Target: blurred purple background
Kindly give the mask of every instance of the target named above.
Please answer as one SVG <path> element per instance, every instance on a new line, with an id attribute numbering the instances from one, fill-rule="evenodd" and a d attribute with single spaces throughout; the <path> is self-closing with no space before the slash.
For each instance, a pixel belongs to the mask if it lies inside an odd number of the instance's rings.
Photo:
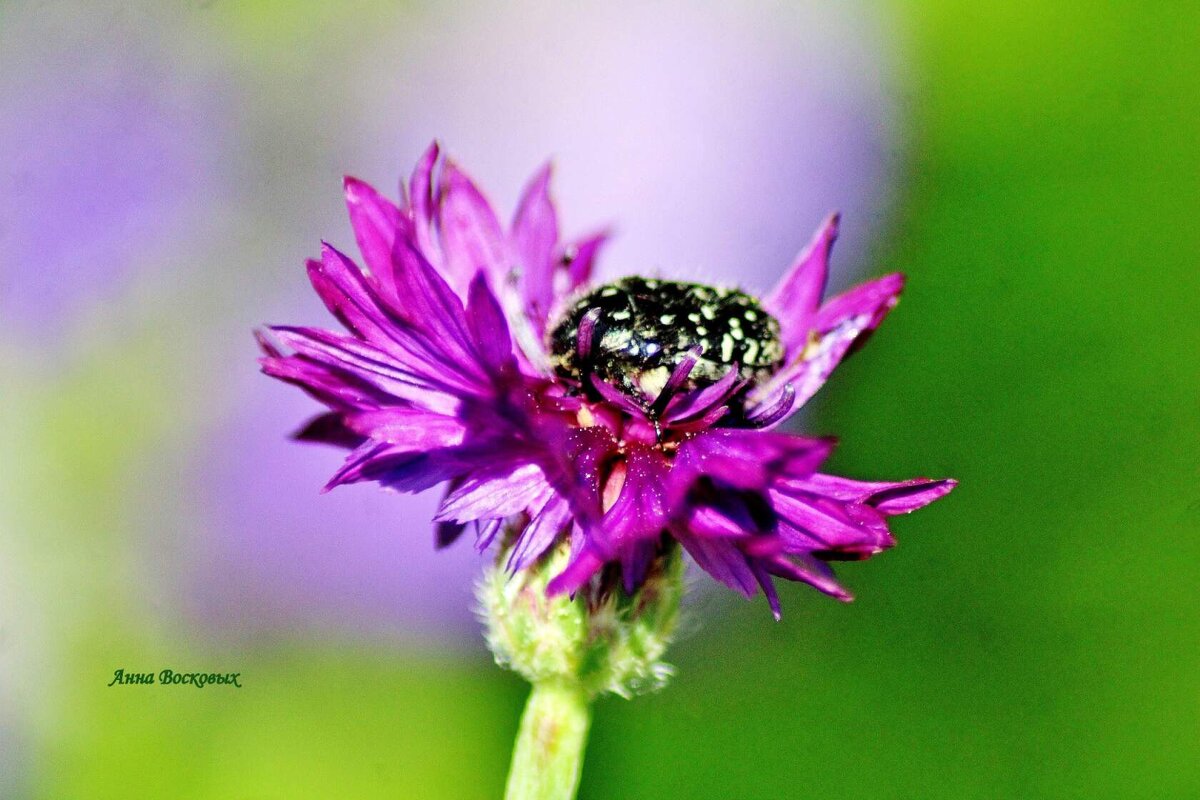
<path id="1" fill-rule="evenodd" d="M 99 8 L 38 4 L 6 7 L 0 37 L 0 151 L 4 165 L 0 172 L 0 267 L 0 335 L 51 346 L 60 342 L 73 316 L 119 298 L 142 272 L 161 270 L 167 252 L 186 240 L 228 192 L 225 174 L 218 169 L 221 149 L 233 123 L 227 102 L 199 63 L 180 61 L 157 28 L 149 36 L 143 26 L 162 14 L 113 13 Z"/>

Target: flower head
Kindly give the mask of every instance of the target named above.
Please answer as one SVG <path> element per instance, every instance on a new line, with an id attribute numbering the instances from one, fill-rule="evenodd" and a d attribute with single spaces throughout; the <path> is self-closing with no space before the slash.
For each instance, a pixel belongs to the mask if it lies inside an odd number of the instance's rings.
<path id="1" fill-rule="evenodd" d="M 761 589 L 778 617 L 773 576 L 803 581 L 843 601 L 851 597 L 835 580 L 828 561 L 866 559 L 894 544 L 885 517 L 923 507 L 953 489 L 953 480 L 864 482 L 818 473 L 834 442 L 773 430 L 814 394 L 841 360 L 861 344 L 895 304 L 904 279 L 898 274 L 884 276 L 822 303 L 838 218 L 830 217 L 771 293 L 760 301 L 738 290 L 636 276 L 594 287 L 589 280 L 605 234 L 563 243 L 549 189 L 550 169 L 539 170 L 527 187 L 507 228 L 471 180 L 433 145 L 419 162 L 399 207 L 357 179 L 346 179 L 347 204 L 365 269 L 328 244 L 307 267 L 313 286 L 350 335 L 303 327 L 275 326 L 260 335 L 265 373 L 300 386 L 329 409 L 298 432 L 298 438 L 352 448 L 327 487 L 367 480 L 406 493 L 447 485 L 436 519 L 436 542 L 444 547 L 471 526 L 480 550 L 504 536 L 508 570 L 524 570 L 559 544 L 570 548 L 567 563 L 546 586 L 551 595 L 611 583 L 632 594 L 676 541 L 707 573 L 750 597 Z"/>

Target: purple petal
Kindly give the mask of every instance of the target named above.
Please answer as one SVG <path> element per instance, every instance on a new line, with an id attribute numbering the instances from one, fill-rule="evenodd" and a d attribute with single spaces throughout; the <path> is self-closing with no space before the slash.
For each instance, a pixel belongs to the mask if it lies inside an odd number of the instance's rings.
<path id="1" fill-rule="evenodd" d="M 327 444 L 352 449 L 357 447 L 363 443 L 365 437 L 353 431 L 346 426 L 342 413 L 336 412 L 328 412 L 317 416 L 311 419 L 300 429 L 292 434 L 291 438 L 298 441 Z"/>
<path id="2" fill-rule="evenodd" d="M 555 496 L 551 496 L 540 510 L 533 515 L 529 524 L 518 538 L 507 563 L 508 571 L 513 572 L 526 568 L 542 555 L 561 535 L 571 520 L 570 508 L 566 501 Z"/>
<path id="3" fill-rule="evenodd" d="M 617 444 L 606 429 L 599 427 L 569 428 L 562 433 L 562 441 L 556 441 L 557 435 L 553 433 L 547 443 L 548 451 L 559 458 L 553 475 L 548 476 L 558 492 L 569 501 L 574 516 L 581 526 L 589 529 L 598 524 L 602 513 L 601 482 L 607 478 L 607 464 L 617 451 Z"/>
<path id="4" fill-rule="evenodd" d="M 413 233 L 419 250 L 433 258 L 438 251 L 432 238 L 431 233 L 434 217 L 433 184 L 432 173 L 440 153 L 439 146 L 435 140 L 425 151 L 415 167 L 410 180 L 409 195 L 410 210 L 413 218 Z"/>
<path id="5" fill-rule="evenodd" d="M 515 370 L 516 366 L 512 350 L 512 341 L 504 313 L 488 285 L 485 275 L 480 271 L 472 281 L 468 292 L 467 321 L 482 363 L 491 374 L 496 375 L 506 370 Z"/>
<path id="6" fill-rule="evenodd" d="M 759 587 L 758 582 L 743 553 L 734 545 L 727 540 L 695 537 L 678 530 L 675 536 L 700 567 L 720 582 L 748 597 L 754 597 Z"/>
<path id="7" fill-rule="evenodd" d="M 753 427 L 759 429 L 767 429 L 780 423 L 790 415 L 796 404 L 796 393 L 794 385 L 786 382 L 778 391 L 762 400 L 747 416 L 747 422 Z"/>
<path id="8" fill-rule="evenodd" d="M 485 518 L 503 518 L 522 512 L 540 497 L 549 493 L 549 487 L 542 469 L 536 464 L 524 463 L 515 467 L 507 466 L 480 471 L 466 476 L 458 487 L 446 495 L 435 516 L 436 520 L 468 521 Z"/>
<path id="9" fill-rule="evenodd" d="M 659 544 L 657 540 L 637 542 L 626 548 L 622 553 L 620 559 L 622 571 L 622 583 L 627 594 L 632 595 L 645 580 L 651 563 L 656 555 Z"/>
<path id="10" fill-rule="evenodd" d="M 918 479 L 884 489 L 874 494 L 867 500 L 867 504 L 888 515 L 894 515 L 912 512 L 946 495 L 957 486 L 957 481 L 953 479 L 931 480 Z"/>
<path id="11" fill-rule="evenodd" d="M 567 266 L 568 284 L 565 288 L 565 293 L 571 292 L 590 281 L 599 252 L 611 236 L 607 230 L 583 238 L 567 246 L 563 250 L 562 260 L 566 262 Z"/>
<path id="12" fill-rule="evenodd" d="M 554 255 L 559 236 L 557 216 L 549 191 L 551 167 L 548 163 L 535 174 L 523 192 L 514 217 L 511 240 L 520 264 L 524 297 L 527 311 L 538 333 L 542 333 L 554 299 L 554 282 L 556 262 Z"/>
<path id="13" fill-rule="evenodd" d="M 463 442 L 467 431 L 465 424 L 456 418 L 432 413 L 414 408 L 391 407 L 377 410 L 350 413 L 346 415 L 346 424 L 350 429 L 373 440 L 413 451 L 425 451 L 440 448 L 457 446 Z"/>
<path id="14" fill-rule="evenodd" d="M 713 538 L 733 538 L 740 539 L 739 547 L 761 553 L 781 552 L 782 548 L 774 535 L 778 522 L 777 515 L 763 494 L 756 492 L 744 492 L 713 484 L 704 487 L 693 496 L 687 498 L 689 504 L 695 504 L 687 511 L 686 520 L 687 526 L 695 535 Z"/>
<path id="15" fill-rule="evenodd" d="M 403 321 L 424 335 L 421 350 L 440 356 L 446 361 L 445 367 L 456 368 L 469 374 L 480 375 L 480 359 L 473 342 L 465 316 L 464 307 L 458 295 L 417 249 L 411 237 L 397 237 L 393 257 L 396 292 L 402 304 L 396 308 L 403 314 Z"/>
<path id="16" fill-rule="evenodd" d="M 406 452 L 387 444 L 367 440 L 347 456 L 341 468 L 332 476 L 322 491 L 328 491 L 337 486 L 370 479 L 364 476 L 371 464 L 378 464 L 384 459 L 396 457 L 400 460 L 416 458 L 410 451 Z"/>
<path id="17" fill-rule="evenodd" d="M 899 482 L 864 482 L 818 473 L 796 482 L 796 486 L 810 492 L 840 500 L 870 505 L 885 514 L 890 515 L 909 513 L 933 502 L 949 493 L 958 483 L 952 479 L 934 479 L 920 478 Z"/>
<path id="18" fill-rule="evenodd" d="M 434 525 L 435 539 L 435 549 L 442 549 L 451 545 L 460 537 L 466 527 L 464 523 L 450 522 L 439 522 Z"/>
<path id="19" fill-rule="evenodd" d="M 760 560 L 756 559 L 749 559 L 749 565 L 763 593 L 766 597 L 773 616 L 776 621 L 781 620 L 782 615 L 781 606 L 777 591 L 771 576 Z"/>
<path id="20" fill-rule="evenodd" d="M 785 557 L 781 556 L 763 561 L 762 565 L 770 573 L 790 580 L 804 582 L 820 591 L 844 602 L 852 601 L 854 597 L 836 581 L 832 569 L 825 563 L 813 557 L 798 554 Z"/>
<path id="21" fill-rule="evenodd" d="M 586 544 L 576 555 L 562 572 L 551 580 L 547 586 L 546 592 L 548 596 L 554 596 L 565 593 L 574 593 L 591 579 L 604 565 L 606 560 Z"/>
<path id="22" fill-rule="evenodd" d="M 632 398 L 610 383 L 595 375 L 589 375 L 590 383 L 605 401 L 635 418 L 644 419 L 646 415 L 645 409 Z"/>
<path id="23" fill-rule="evenodd" d="M 359 469 L 357 480 L 378 482 L 384 488 L 403 493 L 415 493 L 424 491 L 444 482 L 460 477 L 467 471 L 462 462 L 452 450 L 444 450 L 416 454 L 405 452 L 382 453 L 371 459 Z"/>
<path id="24" fill-rule="evenodd" d="M 748 523 L 752 525 L 748 519 L 742 518 L 736 518 L 711 505 L 704 505 L 693 508 L 686 520 L 686 525 L 695 535 L 705 538 L 741 538 L 749 535 Z"/>
<path id="25" fill-rule="evenodd" d="M 802 349 L 810 331 L 815 328 L 815 320 L 825 289 L 829 272 L 828 263 L 832 248 L 838 233 L 839 215 L 835 213 L 826 219 L 811 242 L 798 256 L 778 284 L 763 300 L 764 306 L 780 321 L 782 337 L 786 352 L 793 353 Z"/>
<path id="26" fill-rule="evenodd" d="M 380 329 L 384 322 L 384 315 L 380 311 L 366 284 L 365 278 L 354 263 L 331 246 L 323 243 L 322 248 L 322 258 L 318 260 L 310 259 L 306 261 L 307 272 L 314 289 L 328 309 L 350 332 L 363 339 L 371 341 L 388 339 Z"/>
<path id="27" fill-rule="evenodd" d="M 431 378 L 414 372 L 399 364 L 386 353 L 366 342 L 319 329 L 277 326 L 270 329 L 280 341 L 296 351 L 299 357 L 272 360 L 271 370 L 264 360 L 264 371 L 287 380 L 288 376 L 279 374 L 279 361 L 300 362 L 310 367 L 308 377 L 328 377 L 331 382 L 340 382 L 358 392 L 365 385 L 373 390 L 367 402 L 355 403 L 352 407 L 393 405 L 399 400 L 411 402 L 433 411 L 454 415 L 461 404 L 456 394 L 472 392 L 473 388 L 460 379 L 456 382 L 449 382 L 455 377 L 446 369 L 441 377 Z"/>
<path id="28" fill-rule="evenodd" d="M 834 445 L 833 440 L 802 437 L 796 435 L 746 430 L 715 429 L 703 432 L 684 442 L 679 448 L 669 482 L 672 506 L 678 505 L 698 478 L 706 476 L 741 490 L 762 491 L 771 482 L 784 477 L 807 477 L 828 457 Z"/>
<path id="29" fill-rule="evenodd" d="M 662 418 L 663 422 L 673 426 L 705 416 L 715 408 L 725 404 L 743 386 L 737 366 L 733 366 L 716 382 L 708 386 L 685 393 L 675 395 L 667 405 Z"/>
<path id="30" fill-rule="evenodd" d="M 394 300 L 396 296 L 393 283 L 392 252 L 397 230 L 401 223 L 401 212 L 396 206 L 363 181 L 347 176 L 344 181 L 346 202 L 352 227 L 362 256 L 371 273 L 379 282 L 384 295 Z"/>
<path id="31" fill-rule="evenodd" d="M 896 304 L 904 285 L 904 276 L 900 273 L 893 273 L 857 286 L 823 304 L 817 314 L 814 327 L 818 331 L 830 330 L 850 317 L 865 317 L 864 330 L 869 331 L 877 327 Z"/>
<path id="32" fill-rule="evenodd" d="M 407 237 L 397 237 L 396 249 L 404 258 L 393 258 L 396 292 L 405 299 L 405 318 L 400 318 L 381 302 L 353 261 L 328 244 L 323 245 L 323 261 L 308 263 L 310 279 L 327 306 L 351 332 L 388 353 L 395 359 L 426 376 L 457 376 L 461 387 L 486 388 L 487 382 L 478 364 L 467 332 L 461 303 L 428 263 L 412 249 Z"/>
<path id="33" fill-rule="evenodd" d="M 576 349 L 579 363 L 588 363 L 595 341 L 596 325 L 603 311 L 601 308 L 592 308 L 587 311 L 580 320 L 576 336 Z"/>
<path id="34" fill-rule="evenodd" d="M 665 494 L 670 463 L 657 451 L 646 448 L 633 448 L 624 462 L 624 481 L 616 501 L 604 516 L 598 533 L 605 548 L 612 552 L 622 549 L 633 542 L 658 536 L 667 524 Z"/>
<path id="35" fill-rule="evenodd" d="M 503 517 L 484 521 L 480 520 L 476 520 L 476 541 L 475 546 L 478 551 L 483 552 L 492 544 L 496 537 L 503 528 L 505 521 Z"/>
<path id="36" fill-rule="evenodd" d="M 495 461 L 496 445 L 490 441 L 415 452 L 405 446 L 369 441 L 348 456 L 344 465 L 327 484 L 326 490 L 342 484 L 366 481 L 375 481 L 385 488 L 404 493 L 420 492 L 446 481 L 457 481 L 468 475 L 475 474 Z"/>
<path id="37" fill-rule="evenodd" d="M 460 446 L 414 451 L 403 445 L 369 441 L 348 456 L 344 465 L 327 484 L 326 490 L 341 484 L 365 481 L 375 481 L 385 488 L 404 493 L 420 492 L 446 481 L 463 482 L 469 476 L 478 475 L 495 465 L 499 445 L 495 441 L 473 440 Z M 511 448 L 508 457 L 514 460 L 529 457 Z"/>
<path id="38" fill-rule="evenodd" d="M 284 351 L 279 342 L 274 338 L 269 329 L 263 328 L 258 328 L 253 331 L 253 335 L 257 344 L 266 357 L 271 358 L 281 358 L 285 356 Z"/>
<path id="39" fill-rule="evenodd" d="M 866 506 L 844 503 L 826 498 L 800 495 L 795 496 L 778 491 L 771 491 L 770 498 L 774 509 L 779 516 L 779 535 L 789 553 L 818 551 L 838 555 L 855 560 L 877 553 L 893 545 L 894 541 L 880 513 Z"/>
<path id="40" fill-rule="evenodd" d="M 794 384 L 796 395 L 792 410 L 798 409 L 812 397 L 842 360 L 861 346 L 894 306 L 903 287 L 903 275 L 895 273 L 856 287 L 824 304 L 815 316 L 811 333 L 816 336 L 815 341 L 796 342 L 797 352 L 789 352 L 790 363 L 775 375 L 752 399 L 755 404 L 761 404 L 788 383 Z"/>
<path id="41" fill-rule="evenodd" d="M 675 367 L 666 383 L 654 401 L 651 411 L 656 416 L 661 415 L 693 370 L 703 350 L 703 346 L 695 345 L 686 352 L 684 356 Z"/>
<path id="42" fill-rule="evenodd" d="M 819 390 L 850 350 L 855 341 L 864 333 L 863 318 L 856 317 L 844 321 L 838 327 L 822 336 L 801 358 L 777 373 L 765 387 L 752 399 L 755 407 L 759 407 L 788 384 L 792 385 L 795 394 L 790 410 L 774 421 L 777 425 L 799 408 Z"/>
<path id="43" fill-rule="evenodd" d="M 467 175 L 451 161 L 445 161 L 441 177 L 441 200 L 439 204 L 437 221 L 447 274 L 457 283 L 465 284 L 477 272 L 482 270 L 493 280 L 502 281 L 514 265 L 508 249 L 507 239 L 490 204 Z"/>
<path id="44" fill-rule="evenodd" d="M 339 411 L 376 407 L 396 401 L 391 394 L 381 391 L 373 384 L 343 370 L 314 363 L 298 357 L 267 357 L 260 360 L 263 373 L 298 387 L 315 399 L 332 409 Z"/>

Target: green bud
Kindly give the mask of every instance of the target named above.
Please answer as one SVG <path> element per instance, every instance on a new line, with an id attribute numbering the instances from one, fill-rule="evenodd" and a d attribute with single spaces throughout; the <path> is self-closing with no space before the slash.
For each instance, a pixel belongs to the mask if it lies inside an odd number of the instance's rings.
<path id="1" fill-rule="evenodd" d="M 503 568 L 509 552 L 503 547 L 495 564 L 487 570 L 477 590 L 489 646 L 499 664 L 516 671 L 536 686 L 554 682 L 578 686 L 592 696 L 609 691 L 625 698 L 664 687 L 673 669 L 661 660 L 676 628 L 683 587 L 683 561 L 677 545 L 671 542 L 655 560 L 643 585 L 630 597 L 611 575 L 580 590 L 573 598 L 566 595 L 546 597 L 546 585 L 563 570 L 569 559 L 569 545 L 564 542 L 532 566 L 513 575 Z"/>

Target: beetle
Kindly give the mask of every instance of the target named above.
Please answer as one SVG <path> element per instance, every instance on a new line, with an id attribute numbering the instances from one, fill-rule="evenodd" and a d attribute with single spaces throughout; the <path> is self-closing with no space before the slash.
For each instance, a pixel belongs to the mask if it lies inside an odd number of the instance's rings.
<path id="1" fill-rule="evenodd" d="M 548 341 L 552 368 L 561 377 L 588 390 L 591 374 L 605 381 L 645 406 L 661 391 L 676 366 L 697 344 L 702 350 L 682 389 L 700 388 L 715 383 L 736 366 L 742 379 L 752 384 L 763 381 L 779 368 L 784 356 L 778 321 L 754 297 L 735 289 L 681 281 L 631 276 L 593 288 L 570 306 L 551 329 Z M 580 326 L 594 324 L 590 346 L 581 350 L 578 343 Z"/>

